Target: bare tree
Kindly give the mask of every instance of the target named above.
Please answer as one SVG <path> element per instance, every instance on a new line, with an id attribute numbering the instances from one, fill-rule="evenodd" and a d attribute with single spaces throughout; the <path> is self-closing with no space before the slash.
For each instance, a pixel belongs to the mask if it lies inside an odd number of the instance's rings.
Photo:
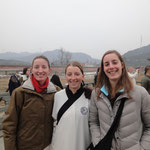
<path id="1" fill-rule="evenodd" d="M 71 59 L 72 56 L 70 52 L 66 51 L 62 48 L 61 48 L 58 55 L 58 62 L 60 65 L 64 65 L 68 64 Z"/>

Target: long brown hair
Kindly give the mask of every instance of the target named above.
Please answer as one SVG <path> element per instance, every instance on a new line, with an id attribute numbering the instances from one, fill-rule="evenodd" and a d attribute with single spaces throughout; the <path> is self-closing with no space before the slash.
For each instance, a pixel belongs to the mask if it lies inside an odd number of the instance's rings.
<path id="1" fill-rule="evenodd" d="M 127 93 L 130 98 L 129 92 L 133 89 L 133 85 L 132 82 L 129 77 L 127 71 L 124 60 L 123 59 L 119 52 L 115 50 L 110 50 L 106 52 L 103 56 L 101 61 L 101 65 L 100 69 L 101 68 L 98 74 L 97 82 L 96 87 L 97 90 L 98 88 L 97 96 L 101 95 L 100 94 L 100 90 L 104 84 L 106 88 L 111 97 L 114 97 L 117 92 L 122 88 L 124 89 L 124 93 Z M 118 82 L 114 91 L 114 93 L 112 93 L 113 89 L 112 91 L 111 86 L 109 79 L 106 75 L 104 71 L 104 66 L 103 61 L 105 56 L 109 54 L 113 54 L 112 53 L 117 55 L 119 59 L 123 65 L 122 72 L 122 74 Z"/>

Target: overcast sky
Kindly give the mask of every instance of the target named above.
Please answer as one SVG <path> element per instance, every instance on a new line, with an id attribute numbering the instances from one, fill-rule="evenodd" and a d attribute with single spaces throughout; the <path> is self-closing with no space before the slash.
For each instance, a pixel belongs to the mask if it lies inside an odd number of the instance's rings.
<path id="1" fill-rule="evenodd" d="M 0 52 L 14 51 L 15 52 L 40 52 L 63 48 L 67 51 L 74 52 L 83 52 L 88 54 L 95 58 L 101 58 L 105 51 L 112 49 L 117 49 L 122 55 L 126 52 L 140 47 L 141 46 L 145 46 L 150 44 L 150 0 L 0 0 Z"/>

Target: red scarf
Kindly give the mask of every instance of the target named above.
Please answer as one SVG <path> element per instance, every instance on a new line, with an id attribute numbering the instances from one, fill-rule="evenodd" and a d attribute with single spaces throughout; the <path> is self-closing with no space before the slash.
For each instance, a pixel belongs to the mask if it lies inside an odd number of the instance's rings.
<path id="1" fill-rule="evenodd" d="M 33 74 L 32 74 L 30 78 L 31 78 L 32 83 L 36 91 L 39 93 L 43 92 L 47 87 L 49 83 L 49 79 L 48 76 L 43 86 L 40 86 L 38 82 L 35 78 Z"/>

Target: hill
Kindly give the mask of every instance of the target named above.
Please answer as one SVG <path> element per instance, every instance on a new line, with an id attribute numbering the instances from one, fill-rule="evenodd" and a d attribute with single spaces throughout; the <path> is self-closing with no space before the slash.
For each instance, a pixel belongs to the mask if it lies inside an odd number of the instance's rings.
<path id="1" fill-rule="evenodd" d="M 142 66 L 150 65 L 150 61 L 147 59 L 150 59 L 150 45 L 149 45 L 136 49 L 129 51 L 123 55 L 123 57 L 125 61 L 127 66 L 139 67 Z"/>
<path id="2" fill-rule="evenodd" d="M 61 55 L 67 56 L 62 60 L 66 60 L 68 55 L 69 56 L 71 57 L 68 57 L 69 61 L 78 61 L 82 63 L 91 64 L 99 64 L 100 60 L 92 58 L 92 57 L 84 53 L 72 53 L 64 51 L 63 50 L 63 54 L 61 53 L 62 51 L 60 50 L 54 50 L 52 51 L 46 51 L 42 53 L 25 53 L 27 52 L 16 53 L 8 52 L 4 53 L 0 53 L 0 59 L 3 59 L 4 61 L 1 60 L 0 63 L 0 65 L 4 65 L 3 64 L 7 65 L 12 64 L 12 65 L 17 63 L 17 62 L 15 63 L 14 60 L 19 61 L 18 65 L 19 64 L 26 64 L 24 63 L 31 64 L 33 59 L 33 58 L 39 55 L 43 55 L 47 57 L 53 65 L 54 64 L 61 65 L 60 60 L 62 56 Z"/>
<path id="3" fill-rule="evenodd" d="M 50 60 L 51 64 L 58 65 L 62 65 L 62 62 L 66 61 L 67 64 L 67 59 L 70 61 L 74 60 L 76 61 L 80 61 L 78 62 L 96 66 L 100 63 L 100 60 L 98 59 L 93 58 L 89 55 L 84 53 L 74 53 L 63 51 L 59 49 L 55 49 L 57 50 L 47 51 L 46 51 L 42 53 L 31 53 L 27 52 L 15 53 L 12 52 L 0 53 L 0 65 L 19 65 L 17 66 L 26 65 L 31 65 L 32 61 L 35 56 L 42 55 L 46 56 L 49 60 Z M 150 45 L 148 45 L 137 49 L 131 50 L 124 54 L 123 57 L 127 66 L 131 66 L 136 67 L 150 65 L 150 61 L 147 60 L 150 59 Z M 63 55 L 63 59 L 62 57 Z"/>

